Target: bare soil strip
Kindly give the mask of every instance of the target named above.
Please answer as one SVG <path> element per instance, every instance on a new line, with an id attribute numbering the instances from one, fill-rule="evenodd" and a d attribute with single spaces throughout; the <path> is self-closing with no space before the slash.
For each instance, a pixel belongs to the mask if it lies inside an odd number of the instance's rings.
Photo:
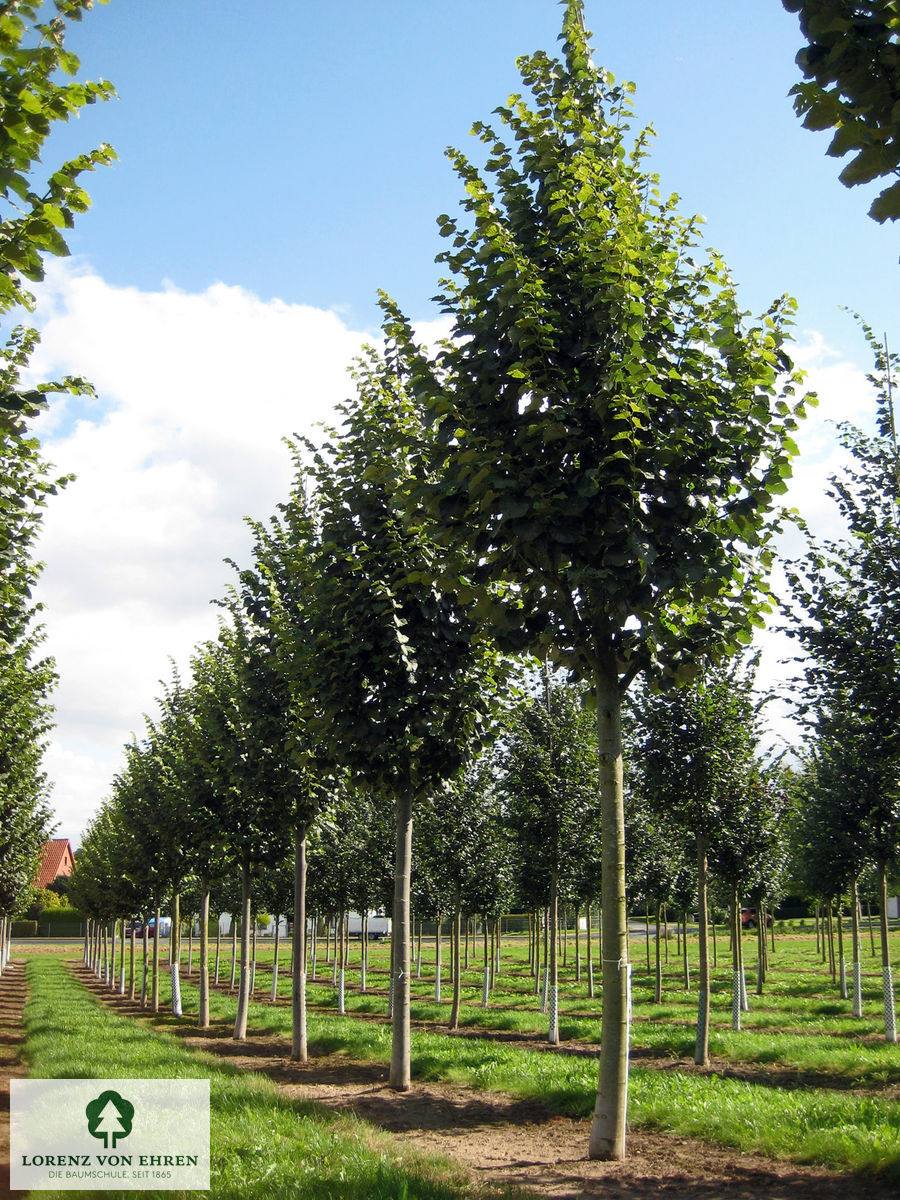
<path id="1" fill-rule="evenodd" d="M 27 1074 L 21 1055 L 25 1037 L 22 1019 L 27 993 L 24 962 L 12 960 L 0 978 L 0 1196 L 11 1195 L 10 1186 L 10 1128 L 9 1123 L 10 1101 L 10 1078 L 23 1077 Z"/>
<path id="2" fill-rule="evenodd" d="M 234 1065 L 267 1075 L 287 1097 L 314 1101 L 338 1112 L 352 1113 L 426 1152 L 450 1156 L 469 1167 L 474 1178 L 499 1184 L 512 1183 L 537 1196 L 561 1200 L 803 1200 L 897 1200 L 897 1184 L 772 1160 L 676 1135 L 637 1130 L 629 1137 L 628 1158 L 624 1163 L 593 1162 L 586 1157 L 590 1122 L 554 1115 L 537 1103 L 448 1084 L 416 1082 L 408 1093 L 398 1094 L 387 1088 L 387 1066 L 351 1060 L 340 1054 L 315 1056 L 306 1064 L 290 1062 L 288 1040 L 278 1036 L 257 1036 L 237 1044 L 231 1038 L 231 1027 L 220 1023 L 203 1033 L 160 1012 L 157 1016 L 103 987 L 90 972 L 77 964 L 74 972 L 103 1003 L 181 1037 L 186 1045 L 211 1053 Z"/>

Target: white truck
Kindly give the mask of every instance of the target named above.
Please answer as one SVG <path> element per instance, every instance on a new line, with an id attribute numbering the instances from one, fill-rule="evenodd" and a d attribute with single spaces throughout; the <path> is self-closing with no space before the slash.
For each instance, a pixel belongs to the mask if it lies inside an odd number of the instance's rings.
<path id="1" fill-rule="evenodd" d="M 367 914 L 366 929 L 368 941 L 380 940 L 391 935 L 391 919 L 380 910 Z M 363 917 L 360 913 L 350 912 L 347 919 L 348 923 L 348 933 L 351 938 L 361 939 L 363 930 Z"/>

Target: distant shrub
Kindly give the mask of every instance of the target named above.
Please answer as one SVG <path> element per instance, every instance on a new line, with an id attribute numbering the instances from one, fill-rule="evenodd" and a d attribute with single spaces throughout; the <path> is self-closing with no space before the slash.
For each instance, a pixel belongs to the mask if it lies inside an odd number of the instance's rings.
<path id="1" fill-rule="evenodd" d="M 18 920 L 12 922 L 11 929 L 12 938 L 33 937 L 37 936 L 38 930 L 38 922 L 35 920 Z"/>

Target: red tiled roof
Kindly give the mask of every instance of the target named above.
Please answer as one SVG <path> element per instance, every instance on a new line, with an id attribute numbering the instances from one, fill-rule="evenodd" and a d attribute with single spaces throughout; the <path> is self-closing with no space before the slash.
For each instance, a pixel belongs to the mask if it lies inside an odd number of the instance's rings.
<path id="1" fill-rule="evenodd" d="M 73 872 L 74 860 L 69 839 L 53 839 L 44 843 L 40 865 L 34 881 L 35 886 L 45 888 L 60 876 L 68 876 Z"/>

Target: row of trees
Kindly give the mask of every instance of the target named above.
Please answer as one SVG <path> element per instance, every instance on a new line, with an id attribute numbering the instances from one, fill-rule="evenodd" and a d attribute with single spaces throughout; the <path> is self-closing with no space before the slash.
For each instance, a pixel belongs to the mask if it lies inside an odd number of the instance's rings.
<path id="1" fill-rule="evenodd" d="M 787 351 L 792 302 L 783 297 L 755 322 L 748 320 L 720 255 L 700 253 L 696 221 L 683 218 L 645 167 L 648 134 L 630 135 L 628 91 L 593 64 L 579 0 L 566 0 L 560 61 L 541 53 L 519 60 L 525 92 L 497 110 L 498 127 L 477 123 L 485 165 L 449 152 L 466 192 L 462 219 L 438 218 L 447 243 L 440 303 L 452 324 L 452 338 L 433 350 L 420 346 L 399 307 L 383 296 L 385 348 L 360 362 L 341 427 L 316 446 L 296 444 L 296 485 L 275 520 L 255 527 L 254 564 L 238 574 L 218 640 L 197 650 L 188 685 L 174 678 L 144 739 L 131 745 L 109 801 L 92 828 L 81 902 L 98 917 L 158 907 L 194 876 L 200 888 L 204 940 L 211 887 L 228 862 L 239 872 L 242 951 L 236 1038 L 246 1035 L 251 891 L 294 847 L 293 1056 L 305 1058 L 306 874 L 308 831 L 362 794 L 390 807 L 393 818 L 392 1087 L 408 1088 L 413 810 L 450 819 L 452 792 L 473 786 L 482 751 L 497 736 L 513 655 L 529 651 L 582 683 L 590 695 L 596 738 L 593 761 L 552 734 L 549 761 L 508 760 L 509 778 L 540 809 L 564 769 L 575 793 L 595 799 L 594 844 L 599 826 L 603 1006 L 600 1075 L 590 1154 L 618 1158 L 625 1148 L 629 1003 L 622 708 L 634 684 L 645 716 L 633 808 L 661 846 L 668 822 L 690 840 L 701 909 L 708 865 L 740 888 L 747 885 L 733 859 L 749 809 L 761 814 L 758 855 L 777 838 L 783 787 L 751 763 L 754 737 L 706 696 L 719 665 L 748 643 L 770 609 L 774 537 L 804 405 Z M 546 866 L 547 905 L 558 902 L 567 825 L 544 805 L 559 856 Z M 724 739 L 707 758 L 682 748 L 706 723 Z M 665 731 L 663 694 L 694 679 L 703 681 L 671 702 L 680 734 Z M 708 1029 L 708 971 L 702 964 L 698 1057 Z M 666 740 L 675 757 L 678 791 L 663 769 Z M 465 886 L 450 871 L 435 882 L 444 894 Z M 534 705 L 522 725 L 536 736 L 542 719 Z M 201 1021 L 208 1019 L 205 967 L 201 974 Z M 179 1005 L 176 954 L 172 993 Z"/>
<path id="2" fill-rule="evenodd" d="M 22 382 L 39 335 L 18 321 L 34 306 L 26 283 L 42 279 L 45 255 L 66 255 L 65 231 L 90 204 L 81 182 L 83 174 L 112 159 L 108 145 L 64 163 L 49 175 L 40 165 L 41 152 L 54 122 L 66 120 L 86 105 L 111 96 L 111 84 L 76 81 L 79 60 L 64 46 L 67 24 L 80 19 L 91 0 L 58 0 L 52 5 L 25 2 L 5 7 L 0 29 L 0 316 L 8 324 L 0 350 L 0 969 L 7 961 L 10 918 L 27 907 L 40 848 L 47 836 L 50 811 L 42 758 L 52 712 L 50 697 L 55 681 L 54 663 L 41 653 L 43 636 L 31 592 L 40 569 L 32 554 L 46 502 L 65 483 L 42 457 L 31 426 L 52 393 L 83 393 L 89 386 L 76 378 L 27 388 Z"/>

